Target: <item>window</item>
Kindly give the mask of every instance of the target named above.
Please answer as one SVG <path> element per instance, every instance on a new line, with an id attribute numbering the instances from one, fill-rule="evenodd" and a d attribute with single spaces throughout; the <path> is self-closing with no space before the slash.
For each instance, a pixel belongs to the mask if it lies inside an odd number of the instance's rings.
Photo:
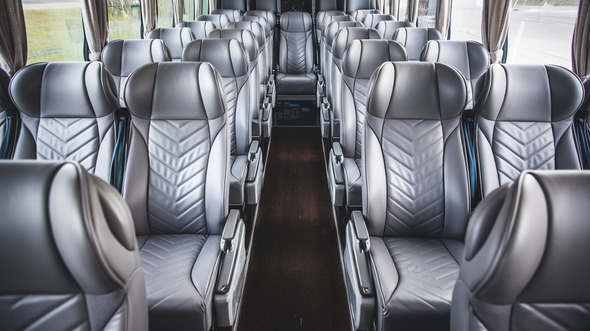
<path id="1" fill-rule="evenodd" d="M 407 6 L 408 8 L 408 0 L 399 0 L 399 2 L 398 13 L 394 13 L 394 16 L 399 20 L 403 20 L 407 21 L 408 19 Z"/>
<path id="2" fill-rule="evenodd" d="M 139 0 L 107 0 L 109 25 L 109 40 L 124 39 L 137 39 L 141 38 L 141 13 Z"/>
<path id="3" fill-rule="evenodd" d="M 418 27 L 435 28 L 436 26 L 436 18 L 437 0 L 419 0 L 418 7 L 418 14 L 417 25 Z"/>
<path id="4" fill-rule="evenodd" d="M 177 0 L 180 2 L 182 1 L 183 7 L 183 14 L 181 18 L 182 21 L 194 21 L 195 17 L 194 16 L 194 9 L 195 1 L 193 0 Z"/>
<path id="5" fill-rule="evenodd" d="M 23 0 L 22 2 L 24 11 L 25 21 L 27 31 L 28 53 L 27 64 L 48 61 L 84 60 L 84 35 L 82 21 L 81 5 L 79 0 L 49 0 L 41 2 L 34 0 Z"/>
<path id="6" fill-rule="evenodd" d="M 578 0 L 515 0 L 513 9 L 511 13 L 508 34 L 508 46 L 507 63 L 530 63 L 555 64 L 571 68 L 571 43 L 577 12 Z"/>
<path id="7" fill-rule="evenodd" d="M 173 27 L 173 7 L 172 0 L 157 0 L 157 24 L 156 24 L 158 28 L 166 28 Z"/>
<path id="8" fill-rule="evenodd" d="M 450 38 L 453 40 L 474 40 L 480 42 L 482 41 L 481 32 L 483 0 L 452 0 L 451 23 L 451 33 Z"/>

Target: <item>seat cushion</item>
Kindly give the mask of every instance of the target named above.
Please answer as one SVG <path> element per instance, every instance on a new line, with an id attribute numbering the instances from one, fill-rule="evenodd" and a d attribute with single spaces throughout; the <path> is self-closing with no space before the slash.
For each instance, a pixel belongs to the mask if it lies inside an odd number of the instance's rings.
<path id="1" fill-rule="evenodd" d="M 371 252 L 377 297 L 377 322 L 382 330 L 448 330 L 450 322 L 450 310 L 453 288 L 458 277 L 464 244 L 456 240 L 424 238 L 371 237 Z"/>
<path id="2" fill-rule="evenodd" d="M 212 323 L 213 295 L 219 254 L 220 236 L 199 234 L 159 234 L 146 236 L 137 236 L 140 249 L 140 256 L 146 282 L 150 330 L 209 330 Z"/>
<path id="3" fill-rule="evenodd" d="M 288 74 L 282 73 L 277 75 L 276 80 L 278 88 L 278 95 L 315 95 L 316 91 L 316 78 L 314 74 Z"/>

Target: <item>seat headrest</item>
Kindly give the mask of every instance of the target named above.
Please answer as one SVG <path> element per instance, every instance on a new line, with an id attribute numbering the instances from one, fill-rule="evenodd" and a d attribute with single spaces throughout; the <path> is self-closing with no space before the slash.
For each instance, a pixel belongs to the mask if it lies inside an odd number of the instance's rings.
<path id="1" fill-rule="evenodd" d="M 235 9 L 215 9 L 210 12 L 210 13 L 215 15 L 219 14 L 224 15 L 227 17 L 230 22 L 234 22 L 240 20 L 242 14 L 239 10 Z"/>
<path id="2" fill-rule="evenodd" d="M 321 35 L 325 37 L 327 33 L 327 29 L 330 24 L 334 22 L 342 22 L 353 21 L 351 17 L 347 15 L 335 15 L 333 16 L 328 16 L 324 19 L 323 24 L 320 28 L 321 29 L 320 31 Z"/>
<path id="3" fill-rule="evenodd" d="M 241 42 L 235 39 L 205 39 L 201 40 L 196 40 L 190 43 L 184 48 L 182 56 L 182 61 L 192 61 L 209 62 L 214 66 L 222 77 L 239 77 L 249 74 L 249 68 L 248 56 Z"/>
<path id="4" fill-rule="evenodd" d="M 457 70 L 447 65 L 438 63 L 412 62 L 386 62 L 377 69 L 371 78 L 369 85 L 369 94 L 367 104 L 367 112 L 378 118 L 391 119 L 421 119 L 444 120 L 456 118 L 462 114 L 466 103 L 467 91 L 465 79 Z"/>
<path id="5" fill-rule="evenodd" d="M 395 17 L 389 14 L 367 14 L 363 20 L 363 24 L 367 27 L 375 28 L 379 22 L 384 21 L 396 21 Z"/>
<path id="6" fill-rule="evenodd" d="M 429 40 L 439 40 L 443 39 L 442 36 L 438 30 L 434 28 L 415 27 L 403 28 L 403 27 L 396 30 L 393 36 L 393 40 L 400 42 L 406 48 L 410 60 L 419 60 L 423 49 Z"/>
<path id="7" fill-rule="evenodd" d="M 306 12 L 283 12 L 280 17 L 280 27 L 282 31 L 293 33 L 302 32 L 311 32 L 312 28 L 312 20 L 310 15 Z"/>
<path id="8" fill-rule="evenodd" d="M 266 18 L 267 21 L 272 29 L 276 28 L 275 27 L 276 21 L 275 15 L 272 11 L 266 10 L 249 10 L 242 16 L 257 16 Z"/>
<path id="9" fill-rule="evenodd" d="M 448 64 L 459 70 L 468 80 L 479 77 L 487 71 L 490 65 L 490 60 L 489 53 L 482 44 L 474 41 L 460 41 L 438 40 L 431 40 L 426 44 L 420 61 L 427 62 L 440 62 Z"/>
<path id="10" fill-rule="evenodd" d="M 361 22 L 363 22 L 364 18 L 369 14 L 382 14 L 382 12 L 378 9 L 357 9 L 359 10 L 354 10 L 350 12 L 350 16 L 356 21 Z"/>
<path id="11" fill-rule="evenodd" d="M 354 27 L 352 28 L 346 28 L 342 29 L 337 33 L 332 45 L 332 53 L 335 58 L 341 60 L 344 54 L 345 49 L 352 40 L 361 39 L 381 39 L 376 29 L 368 28 L 364 28 Z"/>
<path id="12" fill-rule="evenodd" d="M 170 54 L 162 39 L 132 39 L 128 40 L 116 40 L 108 43 L 102 51 L 101 59 L 106 69 L 114 76 L 125 77 L 139 67 L 147 63 L 170 61 Z"/>
<path id="13" fill-rule="evenodd" d="M 134 71 L 128 80 L 125 90 L 125 100 L 131 114 L 142 119 L 187 120 L 209 120 L 221 117 L 227 112 L 226 98 L 223 92 L 223 86 L 220 75 L 210 63 L 202 62 L 163 62 L 148 64 Z"/>
<path id="14" fill-rule="evenodd" d="M 235 39 L 241 42 L 245 49 L 251 62 L 256 61 L 259 53 L 258 44 L 256 39 L 252 32 L 248 30 L 242 29 L 216 29 L 209 34 L 208 38 L 213 39 Z"/>
<path id="15" fill-rule="evenodd" d="M 502 305 L 515 302 L 528 303 L 577 303 L 590 301 L 590 288 L 586 285 L 590 275 L 590 249 L 589 245 L 590 225 L 588 221 L 590 192 L 590 173 L 585 171 L 565 170 L 525 171 L 512 183 L 498 189 L 489 195 L 478 205 L 469 223 L 466 234 L 465 257 L 460 277 L 474 292 L 474 296 L 486 302 Z"/>
<path id="16" fill-rule="evenodd" d="M 362 23 L 358 22 L 348 21 L 334 21 L 336 22 L 332 22 L 327 26 L 326 31 L 326 44 L 330 47 L 332 47 L 334 39 L 335 39 L 337 33 L 342 29 L 350 27 L 360 27 L 360 28 L 364 27 Z"/>
<path id="17" fill-rule="evenodd" d="M 264 29 L 260 23 L 253 21 L 240 21 L 236 22 L 231 22 L 227 25 L 226 29 L 243 29 L 251 31 L 255 36 L 258 43 L 259 48 L 262 48 L 265 43 L 266 43 L 266 39 Z"/>
<path id="18" fill-rule="evenodd" d="M 325 18 L 330 16 L 337 15 L 345 15 L 347 14 L 343 11 L 335 10 L 330 10 L 326 11 L 319 11 L 316 16 L 316 22 L 318 29 L 321 29 L 325 27 L 324 22 L 323 22 Z"/>
<path id="19" fill-rule="evenodd" d="M 210 21 L 214 24 L 215 28 L 220 29 L 225 28 L 230 21 L 226 15 L 222 14 L 211 14 L 209 15 L 202 15 L 198 16 L 196 20 L 199 21 Z"/>
<path id="20" fill-rule="evenodd" d="M 178 24 L 176 28 L 183 27 L 190 28 L 196 40 L 197 39 L 203 39 L 207 38 L 208 34 L 215 29 L 214 24 L 210 21 L 185 21 Z"/>
<path id="21" fill-rule="evenodd" d="M 169 51 L 172 59 L 179 59 L 181 55 L 182 50 L 186 44 L 195 39 L 193 34 L 190 28 L 181 27 L 183 28 L 157 28 L 149 32 L 145 39 L 159 39 L 163 40 Z"/>
<path id="22" fill-rule="evenodd" d="M 10 85 L 10 93 L 15 104 L 21 112 L 33 117 L 50 118 L 65 118 L 69 117 L 84 118 L 102 117 L 111 113 L 118 105 L 118 95 L 116 86 L 112 76 L 104 67 L 101 62 L 52 62 L 48 63 L 38 63 L 27 66 L 16 73 L 13 78 Z"/>
<path id="23" fill-rule="evenodd" d="M 269 37 L 271 34 L 271 26 L 268 22 L 264 17 L 254 16 L 244 16 L 240 19 L 243 21 L 250 21 L 257 22 L 260 24 L 264 31 L 265 37 Z"/>
<path id="24" fill-rule="evenodd" d="M 582 84 L 578 77 L 570 71 L 562 67 L 551 65 L 520 65 L 492 64 L 486 75 L 486 79 L 480 99 L 476 101 L 475 109 L 478 115 L 490 120 L 505 121 L 521 121 L 554 122 L 566 119 L 574 114 L 579 108 L 583 100 L 584 92 Z"/>
<path id="25" fill-rule="evenodd" d="M 404 21 L 394 21 L 386 20 L 378 23 L 376 27 L 377 30 L 383 39 L 393 40 L 393 37 L 398 28 L 409 27 L 414 27 L 414 24 L 412 22 Z"/>
<path id="26" fill-rule="evenodd" d="M 382 64 L 389 61 L 407 61 L 407 55 L 403 46 L 397 42 L 389 40 L 371 39 L 353 40 L 347 47 L 343 56 L 342 71 L 343 75 L 358 79 L 369 79 L 375 70 Z"/>

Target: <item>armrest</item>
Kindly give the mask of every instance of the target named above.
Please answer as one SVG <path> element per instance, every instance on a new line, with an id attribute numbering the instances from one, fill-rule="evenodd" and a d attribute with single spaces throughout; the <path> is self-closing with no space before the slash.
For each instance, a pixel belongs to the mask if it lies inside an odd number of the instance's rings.
<path id="1" fill-rule="evenodd" d="M 345 180 L 344 176 L 343 161 L 344 157 L 340 143 L 334 141 L 332 148 L 330 152 L 331 163 L 335 181 L 338 184 L 344 184 Z"/>
<path id="2" fill-rule="evenodd" d="M 229 214 L 226 220 L 222 235 L 221 242 L 221 251 L 224 252 L 230 251 L 232 248 L 232 242 L 235 237 L 240 219 L 240 214 L 238 210 L 230 210 Z"/>
<path id="3" fill-rule="evenodd" d="M 360 246 L 360 250 L 365 253 L 369 252 L 370 248 L 370 243 L 368 230 L 363 216 L 361 211 L 356 210 L 351 213 L 351 220 L 356 238 L 359 242 Z"/>
<path id="4" fill-rule="evenodd" d="M 328 103 L 322 103 L 321 106 L 321 114 L 324 121 L 325 122 L 329 122 L 330 120 L 330 114 L 329 112 L 330 108 L 330 104 Z"/>
<path id="5" fill-rule="evenodd" d="M 271 113 L 272 113 L 272 107 L 271 102 L 269 97 L 265 97 L 265 98 L 262 105 L 261 112 L 259 113 L 263 114 L 260 116 L 262 121 L 268 121 Z"/>
<path id="6" fill-rule="evenodd" d="M 248 154 L 248 171 L 246 179 L 247 182 L 251 182 L 255 180 L 256 177 L 259 170 L 259 166 L 261 157 L 261 150 L 259 146 L 259 141 L 251 141 L 250 148 Z"/>

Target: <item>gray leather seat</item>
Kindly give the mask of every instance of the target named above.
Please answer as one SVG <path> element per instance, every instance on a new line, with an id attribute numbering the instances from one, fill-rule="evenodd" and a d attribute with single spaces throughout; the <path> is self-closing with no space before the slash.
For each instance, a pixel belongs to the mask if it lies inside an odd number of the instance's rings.
<path id="1" fill-rule="evenodd" d="M 242 29 L 250 31 L 254 34 L 258 43 L 258 51 L 259 49 L 258 62 L 259 77 L 261 84 L 268 85 L 269 76 L 269 72 L 267 63 L 267 59 L 266 44 L 266 36 L 264 28 L 260 23 L 253 21 L 239 21 L 237 22 L 232 22 L 227 25 L 226 29 Z"/>
<path id="2" fill-rule="evenodd" d="M 269 10 L 250 10 L 246 12 L 245 12 L 243 16 L 244 17 L 252 16 L 265 18 L 270 26 L 271 30 L 275 30 L 274 29 L 276 25 L 276 18 L 274 12 Z"/>
<path id="3" fill-rule="evenodd" d="M 246 0 L 222 0 L 220 1 L 216 1 L 216 5 L 218 8 L 233 9 L 240 11 L 242 13 L 246 11 L 248 6 L 248 1 Z"/>
<path id="4" fill-rule="evenodd" d="M 119 107 L 126 107 L 123 96 L 125 85 L 129 75 L 136 69 L 145 64 L 149 63 L 171 61 L 169 52 L 162 39 L 146 39 L 144 40 L 116 40 L 111 42 L 106 45 L 102 52 L 101 59 L 105 67 L 112 75 L 116 85 L 119 97 Z"/>
<path id="5" fill-rule="evenodd" d="M 476 330 L 586 330 L 590 324 L 590 312 L 588 305 L 590 298 L 587 281 L 590 277 L 589 252 L 590 225 L 588 221 L 590 192 L 590 173 L 583 171 L 525 171 L 514 182 L 493 192 L 477 207 L 470 221 L 466 235 L 464 261 L 454 290 L 451 313 L 451 329 L 457 331 Z"/>
<path id="6" fill-rule="evenodd" d="M 345 15 L 334 15 L 328 16 L 324 18 L 324 24 L 320 34 L 319 49 L 319 54 L 320 58 L 318 59 L 320 67 L 322 70 L 321 72 L 324 77 L 328 74 L 322 69 L 326 67 L 325 61 L 326 57 L 325 50 L 326 52 L 326 38 L 328 27 L 331 23 L 336 22 L 347 22 L 353 20 L 349 16 L 344 14 Z"/>
<path id="7" fill-rule="evenodd" d="M 185 27 L 190 28 L 194 36 L 194 39 L 206 39 L 210 32 L 214 30 L 215 28 L 214 24 L 209 21 L 187 21 L 178 23 L 177 28 Z"/>
<path id="8" fill-rule="evenodd" d="M 342 85 L 341 92 L 336 94 L 342 99 L 337 103 L 341 106 L 340 121 L 341 126 L 339 142 L 335 142 L 330 154 L 329 165 L 328 169 L 330 189 L 333 203 L 338 206 L 346 205 L 350 207 L 361 207 L 362 203 L 361 156 L 369 82 L 374 71 L 382 64 L 389 61 L 407 61 L 407 55 L 405 49 L 398 42 L 378 39 L 362 39 L 351 41 L 345 51 L 342 64 Z M 336 173 L 342 173 L 344 178 L 337 178 Z"/>
<path id="9" fill-rule="evenodd" d="M 229 198 L 230 205 L 240 208 L 247 203 L 254 204 L 258 202 L 259 188 L 253 192 L 251 187 L 254 183 L 250 182 L 255 178 L 250 179 L 250 174 L 259 167 L 262 154 L 257 142 L 253 145 L 251 131 L 253 119 L 251 112 L 248 56 L 243 46 L 237 39 L 206 39 L 191 42 L 184 48 L 182 61 L 193 61 L 208 62 L 216 68 L 221 77 L 227 103 L 227 113 L 230 136 L 230 170 L 229 183 L 230 187 Z M 247 185 L 249 189 L 250 196 L 247 196 Z"/>
<path id="10" fill-rule="evenodd" d="M 419 61 L 423 49 L 429 40 L 443 40 L 441 33 L 437 29 L 433 28 L 414 27 L 404 28 L 403 27 L 397 29 L 393 36 L 393 40 L 400 42 L 406 49 L 410 61 Z"/>
<path id="11" fill-rule="evenodd" d="M 266 76 L 269 77 L 272 75 L 273 50 L 273 32 L 270 24 L 266 18 L 258 16 L 244 16 L 240 19 L 243 21 L 251 21 L 259 23 L 263 29 L 265 38 L 265 44 L 264 48 L 265 50 L 266 68 L 267 72 Z"/>
<path id="12" fill-rule="evenodd" d="M 115 110 L 118 106 L 116 85 L 111 75 L 100 62 L 53 62 L 32 64 L 22 69 L 13 77 L 10 87 L 11 96 L 20 113 L 21 122 L 13 159 L 62 160 L 77 161 L 91 173 L 108 182 L 110 177 L 110 167 L 115 141 Z"/>
<path id="13" fill-rule="evenodd" d="M 355 325 L 367 330 L 374 315 L 378 330 L 448 330 L 452 292 L 458 274 L 463 251 L 463 240 L 470 211 L 467 165 L 460 122 L 466 99 L 466 84 L 461 74 L 451 66 L 435 63 L 401 62 L 385 62 L 373 75 L 369 89 L 361 163 L 361 174 L 363 181 L 362 211 L 353 211 L 351 220 L 346 227 L 346 245 L 344 257 L 349 295 Z M 376 315 L 369 308 L 376 305 Z"/>
<path id="14" fill-rule="evenodd" d="M 350 12 L 349 14 L 353 20 L 363 23 L 365 17 L 369 14 L 382 14 L 382 12 L 378 9 L 358 9 Z"/>
<path id="15" fill-rule="evenodd" d="M 561 67 L 548 65 L 503 65 L 493 64 L 488 72 L 481 96 L 474 108 L 476 116 L 475 141 L 476 154 L 480 176 L 480 190 L 483 198 L 503 184 L 511 182 L 523 171 L 529 169 L 581 169 L 581 164 L 576 143 L 573 125 L 573 117 L 583 101 L 583 87 L 576 75 Z"/>
<path id="16" fill-rule="evenodd" d="M 9 93 L 10 75 L 5 71 L 0 69 L 0 159 L 8 159 L 12 158 L 17 131 L 18 113 L 10 97 Z"/>
<path id="17" fill-rule="evenodd" d="M 375 29 L 367 28 L 344 28 L 337 33 L 332 45 L 332 61 L 330 78 L 331 82 L 330 86 L 327 86 L 327 94 L 332 102 L 330 105 L 331 134 L 334 141 L 338 141 L 340 134 L 340 125 L 341 111 L 339 103 L 341 99 L 340 94 L 342 86 L 342 61 L 346 48 L 352 40 L 363 39 L 381 39 L 378 33 Z"/>
<path id="18" fill-rule="evenodd" d="M 195 38 L 190 28 L 157 28 L 149 32 L 145 39 L 159 39 L 163 40 L 169 51 L 171 60 L 174 61 L 180 61 L 182 50 L 186 44 L 195 39 Z"/>
<path id="19" fill-rule="evenodd" d="M 235 9 L 215 9 L 210 12 L 210 14 L 215 15 L 219 14 L 224 15 L 228 18 L 229 22 L 235 22 L 240 20 L 242 15 L 242 11 Z"/>
<path id="20" fill-rule="evenodd" d="M 395 17 L 389 14 L 367 14 L 363 20 L 363 24 L 368 28 L 376 28 L 378 24 L 379 23 L 385 21 L 396 21 Z"/>
<path id="21" fill-rule="evenodd" d="M 226 101 L 221 78 L 211 64 L 197 62 L 150 63 L 135 71 L 129 78 L 125 94 L 125 99 L 132 117 L 131 137 L 128 149 L 128 159 L 122 194 L 130 208 L 134 221 L 146 283 L 150 330 L 210 330 L 215 318 L 216 326 L 230 326 L 234 320 L 240 285 L 244 259 L 244 226 L 237 211 L 228 211 L 230 145 Z M 231 273 L 227 268 L 233 265 L 235 269 Z"/>
<path id="22" fill-rule="evenodd" d="M 320 43 L 322 34 L 324 30 L 327 25 L 324 24 L 324 19 L 331 16 L 339 16 L 346 15 L 346 13 L 342 11 L 338 10 L 327 10 L 325 11 L 318 11 L 316 15 L 316 41 L 318 44 Z"/>
<path id="23" fill-rule="evenodd" d="M 225 28 L 230 21 L 228 17 L 226 15 L 222 14 L 211 14 L 207 15 L 199 15 L 196 20 L 199 21 L 211 21 L 216 29 L 221 29 Z"/>
<path id="24" fill-rule="evenodd" d="M 311 16 L 305 12 L 285 12 L 280 17 L 279 64 L 279 73 L 276 77 L 278 95 L 287 95 L 291 96 L 298 95 L 315 96 L 316 88 L 316 77 L 313 71 L 314 61 L 313 48 L 312 25 Z"/>
<path id="25" fill-rule="evenodd" d="M 398 28 L 407 27 L 415 27 L 413 23 L 406 21 L 394 21 L 387 20 L 379 22 L 376 26 L 376 28 L 380 35 L 381 35 L 382 39 L 393 40 L 393 37 Z"/>
<path id="26" fill-rule="evenodd" d="M 139 258 L 132 217 L 127 206 L 117 191 L 99 178 L 91 175 L 76 163 L 17 161 L 2 161 L 0 165 L 0 188 L 3 198 L 0 203 L 0 262 L 4 266 L 0 278 L 0 321 L 4 330 L 99 330 L 108 329 L 125 330 L 147 330 L 148 324 L 145 283 Z"/>

